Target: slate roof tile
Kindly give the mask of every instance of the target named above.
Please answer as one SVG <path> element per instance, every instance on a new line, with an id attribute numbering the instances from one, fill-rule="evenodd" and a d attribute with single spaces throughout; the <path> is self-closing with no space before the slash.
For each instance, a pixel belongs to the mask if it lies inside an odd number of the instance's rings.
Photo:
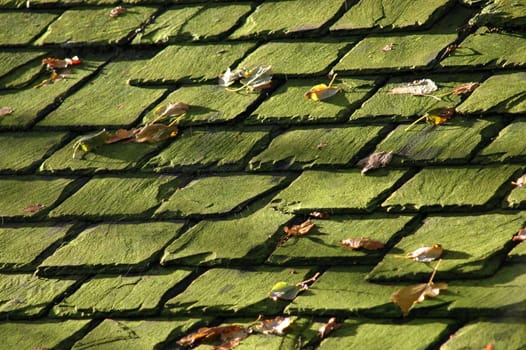
<path id="1" fill-rule="evenodd" d="M 3 29 L 0 35 L 0 41 L 1 45 L 25 45 L 29 44 L 51 23 L 58 17 L 59 13 L 47 12 L 38 12 L 19 11 L 15 12 L 8 12 L 0 13 L 0 21 L 3 25 Z M 20 30 L 23 26 L 24 30 Z"/>

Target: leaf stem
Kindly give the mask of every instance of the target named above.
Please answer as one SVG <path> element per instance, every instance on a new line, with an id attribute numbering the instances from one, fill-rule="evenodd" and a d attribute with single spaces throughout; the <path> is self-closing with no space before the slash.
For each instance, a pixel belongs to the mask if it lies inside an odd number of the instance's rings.
<path id="1" fill-rule="evenodd" d="M 425 120 L 423 119 L 427 118 L 427 114 L 424 115 L 416 120 L 408 126 L 405 130 L 405 131 L 409 131 L 412 127 L 422 120 Z"/>
<path id="2" fill-rule="evenodd" d="M 442 260 L 443 259 L 439 259 L 436 265 L 435 266 L 433 271 L 427 284 L 428 285 L 429 285 L 433 284 L 433 280 L 435 276 L 439 266 Z"/>
<path id="3" fill-rule="evenodd" d="M 331 87 L 336 78 L 338 74 L 336 73 L 334 74 L 333 75 L 333 76 L 328 86 L 329 87 Z"/>

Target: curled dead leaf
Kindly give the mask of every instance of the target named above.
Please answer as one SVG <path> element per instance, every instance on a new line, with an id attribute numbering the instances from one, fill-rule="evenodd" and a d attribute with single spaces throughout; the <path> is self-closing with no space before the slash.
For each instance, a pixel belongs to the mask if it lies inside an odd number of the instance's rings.
<path id="1" fill-rule="evenodd" d="M 167 139 L 175 137 L 178 133 L 178 127 L 162 124 L 149 124 L 139 129 L 136 133 L 134 138 L 129 141 L 136 143 L 145 143 L 143 142 L 152 143 L 159 142 Z"/>
<path id="2" fill-rule="evenodd" d="M 526 173 L 522 175 L 515 181 L 510 182 L 516 187 L 524 187 L 522 186 L 526 185 Z"/>
<path id="3" fill-rule="evenodd" d="M 385 245 L 384 243 L 374 240 L 362 237 L 360 238 L 350 238 L 340 241 L 341 245 L 351 250 L 365 249 L 366 250 L 376 250 L 383 249 Z"/>
<path id="4" fill-rule="evenodd" d="M 342 90 L 338 87 L 332 86 L 337 74 L 333 74 L 332 78 L 329 85 L 323 84 L 319 84 L 314 86 L 304 94 L 304 98 L 310 99 L 314 101 L 321 101 L 329 98 L 335 95 Z"/>
<path id="5" fill-rule="evenodd" d="M 170 103 L 163 105 L 159 106 L 154 112 L 159 118 L 169 117 L 180 116 L 188 112 L 190 108 L 191 107 L 187 104 L 183 102 L 178 102 L 176 103 Z"/>
<path id="6" fill-rule="evenodd" d="M 404 258 L 411 259 L 418 262 L 430 262 L 435 260 L 441 257 L 443 253 L 443 248 L 441 244 L 434 243 L 432 246 L 419 248 L 409 253 L 404 256 L 395 256 Z"/>
<path id="7" fill-rule="evenodd" d="M 63 69 L 73 65 L 77 65 L 81 63 L 81 61 L 78 56 L 73 56 L 75 57 L 62 59 L 48 57 L 42 60 L 42 64 L 45 65 L 47 69 Z"/>
<path id="8" fill-rule="evenodd" d="M 383 151 L 374 153 L 369 156 L 362 159 L 356 164 L 363 167 L 360 175 L 365 175 L 368 171 L 376 169 L 387 166 L 391 161 L 393 156 L 391 152 L 386 152 Z"/>
<path id="9" fill-rule="evenodd" d="M 137 129 L 133 129 L 129 130 L 125 129 L 119 129 L 114 133 L 110 133 L 109 137 L 105 140 L 104 144 L 110 144 L 118 142 L 123 140 L 127 140 L 135 136 Z"/>
<path id="10" fill-rule="evenodd" d="M 284 232 L 288 235 L 303 235 L 309 232 L 315 225 L 311 220 L 307 220 L 302 223 L 298 225 L 294 225 L 291 227 L 285 226 L 284 228 Z"/>
<path id="11" fill-rule="evenodd" d="M 467 82 L 469 83 L 464 83 L 457 86 L 452 90 L 451 94 L 458 95 L 467 94 L 472 92 L 480 86 L 480 83 L 476 82 Z"/>
<path id="12" fill-rule="evenodd" d="M 1 107 L 0 110 L 0 117 L 1 117 L 11 114 L 14 110 L 10 107 L 6 107 L 8 106 L 4 107 Z"/>
<path id="13" fill-rule="evenodd" d="M 341 327 L 342 325 L 341 323 L 337 323 L 335 317 L 331 317 L 326 324 L 323 324 L 318 330 L 318 335 L 320 339 L 323 339 L 328 336 L 328 334 Z"/>
<path id="14" fill-rule="evenodd" d="M 409 94 L 415 96 L 423 96 L 428 95 L 433 92 L 437 90 L 438 88 L 434 81 L 430 79 L 422 79 L 420 80 L 416 80 L 412 82 L 403 84 L 388 91 L 388 94 Z"/>
<path id="15" fill-rule="evenodd" d="M 265 334 L 271 334 L 282 335 L 285 329 L 289 327 L 293 323 L 290 317 L 277 316 L 277 317 L 270 319 L 259 321 L 254 325 L 250 328 L 257 332 Z"/>
<path id="16" fill-rule="evenodd" d="M 213 340 L 220 339 L 222 344 L 214 348 L 217 349 L 231 349 L 239 344 L 240 341 L 247 337 L 249 333 L 247 329 L 238 325 L 226 325 L 228 326 L 206 327 L 202 327 L 196 332 L 188 335 L 178 340 L 177 343 L 181 346 L 192 346 L 199 342 L 199 343 L 208 342 Z"/>
<path id="17" fill-rule="evenodd" d="M 515 234 L 512 238 L 513 241 L 517 241 L 521 242 L 525 240 L 526 240 L 526 227 L 524 227 Z"/>

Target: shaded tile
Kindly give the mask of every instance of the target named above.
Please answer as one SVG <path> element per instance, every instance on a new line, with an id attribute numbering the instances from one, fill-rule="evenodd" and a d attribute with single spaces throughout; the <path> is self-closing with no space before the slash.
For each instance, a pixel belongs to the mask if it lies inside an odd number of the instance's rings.
<path id="1" fill-rule="evenodd" d="M 508 255 L 512 262 L 525 262 L 526 260 L 526 244 L 519 244 L 513 248 Z"/>
<path id="2" fill-rule="evenodd" d="M 196 45 L 175 45 L 167 47 L 146 63 L 131 73 L 130 78 L 132 83 L 150 84 L 159 83 L 193 82 L 211 80 L 215 79 L 230 66 L 243 57 L 247 51 L 255 45 L 251 43 L 234 43 L 230 44 Z"/>
<path id="3" fill-rule="evenodd" d="M 105 66 L 97 77 L 79 91 L 65 100 L 57 109 L 52 112 L 37 125 L 42 126 L 81 126 L 85 125 L 94 126 L 127 126 L 132 125 L 146 108 L 163 95 L 165 89 L 156 88 L 145 89 L 128 85 L 127 81 L 130 71 L 137 67 L 143 66 L 147 61 L 139 53 L 136 57 L 129 56 L 118 59 Z"/>
<path id="4" fill-rule="evenodd" d="M 462 41 L 457 49 L 451 52 L 448 57 L 441 61 L 440 65 L 447 68 L 458 67 L 466 67 L 470 70 L 474 70 L 477 66 L 491 69 L 498 68 L 520 67 L 526 65 L 526 59 L 523 54 L 526 47 L 526 37 L 515 33 L 498 32 L 490 32 L 488 28 L 482 27 Z"/>
<path id="5" fill-rule="evenodd" d="M 0 251 L 0 268 L 3 270 L 12 270 L 25 271 L 33 268 L 32 264 L 38 256 L 50 247 L 60 242 L 66 235 L 71 228 L 73 224 L 62 224 L 52 226 L 48 225 L 24 226 L 5 226 L 0 228 L 0 245 L 2 248 Z"/>
<path id="6" fill-rule="evenodd" d="M 146 316 L 155 314 L 163 295 L 190 275 L 190 271 L 181 269 L 170 271 L 149 271 L 149 273 L 136 276 L 129 275 L 123 276 L 98 276 L 82 284 L 80 288 L 53 307 L 49 314 L 53 317 L 89 317 L 105 315 L 110 317 L 121 316 Z"/>
<path id="7" fill-rule="evenodd" d="M 67 134 L 55 132 L 40 132 L 36 133 L 32 132 L 24 133 L 19 132 L 17 133 L 0 133 L 0 147 L 4 152 L 2 157 L 0 157 L 0 172 L 21 172 L 28 171 L 35 167 L 38 163 L 64 140 Z"/>
<path id="8" fill-rule="evenodd" d="M 48 274 L 110 272 L 126 272 L 144 270 L 155 261 L 160 252 L 178 233 L 182 226 L 182 223 L 154 222 L 148 223 L 120 224 L 103 224 L 91 227 L 83 231 L 72 241 L 62 246 L 42 262 L 38 269 L 38 275 Z"/>
<path id="9" fill-rule="evenodd" d="M 21 12 L 14 12 L 0 12 L 0 22 L 3 26 L 3 29 L 0 33 L 0 45 L 27 45 L 51 23 L 54 19 L 58 17 L 58 13 L 34 12 L 25 11 Z"/>
<path id="10" fill-rule="evenodd" d="M 50 212 L 49 216 L 55 218 L 74 217 L 81 216 L 86 219 L 98 218 L 102 217 L 120 219 L 130 218 L 136 219 L 150 217 L 157 206 L 171 195 L 181 183 L 180 179 L 172 176 L 129 177 L 95 177 L 55 209 Z"/>
<path id="11" fill-rule="evenodd" d="M 309 89 L 325 80 L 323 77 L 322 81 L 318 80 L 290 80 L 273 93 L 269 99 L 265 101 L 246 119 L 246 124 L 275 123 L 287 124 L 337 122 L 346 120 L 353 109 L 357 107 L 368 95 L 374 88 L 378 79 L 371 78 L 339 79 L 336 81 L 336 85 L 342 88 L 342 92 L 325 101 L 319 102 L 305 99 L 304 95 Z"/>
<path id="12" fill-rule="evenodd" d="M 348 30 L 366 30 L 368 31 L 376 29 L 382 30 L 405 29 L 420 27 L 427 27 L 438 18 L 449 8 L 453 1 L 449 0 L 435 0 L 429 1 L 424 4 L 408 0 L 383 1 L 369 0 L 362 0 L 353 6 L 339 19 L 330 27 L 331 31 Z"/>
<path id="13" fill-rule="evenodd" d="M 291 34 L 308 33 L 314 31 L 319 31 L 326 22 L 333 18 L 346 1 L 339 0 L 332 0 L 324 1 L 323 6 L 315 2 L 307 0 L 294 0 L 285 2 L 275 1 L 265 2 L 257 7 L 248 17 L 243 25 L 232 34 L 229 38 L 258 37 L 265 34 L 274 37 L 284 36 Z"/>
<path id="14" fill-rule="evenodd" d="M 166 248 L 161 264 L 166 265 L 171 264 L 194 265 L 210 265 L 225 264 L 230 266 L 236 264 L 253 264 L 262 263 L 275 247 L 275 239 L 271 239 L 284 223 L 290 220 L 292 216 L 280 213 L 270 208 L 266 207 L 250 215 L 236 215 L 233 219 L 217 221 L 206 220 L 200 222 L 182 235 Z"/>
<path id="15" fill-rule="evenodd" d="M 39 347 L 42 349 L 50 349 L 69 348 L 75 339 L 85 331 L 91 320 L 74 320 L 56 321 L 44 320 L 46 321 L 6 322 L 0 323 L 0 336 L 2 339 L 2 344 L 8 349 L 36 349 Z"/>
<path id="16" fill-rule="evenodd" d="M 274 301 L 269 298 L 269 292 L 275 284 L 281 281 L 291 284 L 301 282 L 308 273 L 308 269 L 297 269 L 294 275 L 289 269 L 267 268 L 254 269 L 249 271 L 221 268 L 216 269 L 210 269 L 194 280 L 186 290 L 166 302 L 163 312 L 167 315 L 193 314 L 200 315 L 205 311 L 208 315 L 221 314 L 233 315 L 238 314 L 254 316 L 261 314 L 269 315 L 280 313 L 287 303 L 283 301 Z M 211 290 L 210 286 L 215 286 Z"/>
<path id="17" fill-rule="evenodd" d="M 172 196 L 162 203 L 160 207 L 155 211 L 154 216 L 162 218 L 186 217 L 193 216 L 210 215 L 228 213 L 232 211 L 237 211 L 256 198 L 268 193 L 282 184 L 286 178 L 285 176 L 259 175 L 253 175 L 241 174 L 243 175 L 205 177 L 196 179 L 176 191 Z"/>
<path id="18" fill-rule="evenodd" d="M 479 167 L 464 167 L 448 168 L 444 167 L 430 168 L 425 168 L 392 194 L 381 206 L 391 210 L 406 210 L 410 211 L 419 210 L 434 211 L 446 208 L 452 210 L 459 207 L 476 208 L 486 208 L 493 204 L 494 200 L 502 191 L 503 186 L 520 167 L 507 165 L 505 166 Z"/>
<path id="19" fill-rule="evenodd" d="M 432 271 L 435 263 L 428 264 L 414 261 L 410 259 L 400 259 L 404 255 L 424 246 L 431 246 L 436 243 L 442 244 L 444 250 L 443 259 L 438 272 L 440 279 L 468 279 L 486 277 L 495 273 L 499 267 L 502 257 L 512 244 L 511 238 L 521 227 L 526 218 L 526 213 L 510 214 L 491 214 L 463 216 L 432 216 L 425 219 L 424 224 L 413 234 L 403 238 L 384 258 L 372 271 L 367 278 L 373 281 L 389 281 L 412 280 L 425 281 Z"/>
<path id="20" fill-rule="evenodd" d="M 269 129 L 246 128 L 240 129 L 226 129 L 215 127 L 208 128 L 191 128 L 184 131 L 170 145 L 148 161 L 142 169 L 158 171 L 168 171 L 172 170 L 183 171 L 211 170 L 224 171 L 238 171 L 244 168 L 250 151 L 258 148 L 268 139 Z"/>
<path id="21" fill-rule="evenodd" d="M 400 180 L 406 172 L 399 170 L 383 170 L 377 171 L 371 176 L 360 176 L 360 170 L 354 169 L 343 171 L 305 171 L 287 188 L 279 193 L 272 201 L 272 205 L 285 212 L 302 213 L 308 213 L 314 210 L 333 212 L 346 212 L 371 211 L 380 202 L 392 186 Z"/>
<path id="22" fill-rule="evenodd" d="M 526 112 L 526 72 L 514 72 L 510 73 L 498 74 L 492 76 L 482 83 L 480 87 L 463 103 L 457 109 L 458 112 L 466 114 L 493 113 L 503 113 L 518 114 Z"/>
<path id="23" fill-rule="evenodd" d="M 504 204 L 511 208 L 525 208 L 526 206 L 526 188 L 522 187 L 515 187 L 507 197 Z"/>
<path id="24" fill-rule="evenodd" d="M 518 27 L 526 25 L 526 16 L 523 3 L 513 0 L 496 0 L 491 3 L 487 4 L 477 16 L 473 20 L 473 24 L 480 25 L 484 25 L 500 27 Z"/>
<path id="25" fill-rule="evenodd" d="M 240 63 L 237 67 L 250 67 L 256 65 L 271 65 L 272 69 L 275 74 L 285 74 L 290 77 L 320 75 L 328 73 L 330 66 L 347 50 L 348 46 L 353 44 L 359 39 L 356 37 L 346 37 L 345 40 L 337 41 L 330 41 L 326 40 L 318 41 L 280 41 L 266 43 L 260 46 Z"/>
<path id="26" fill-rule="evenodd" d="M 515 161 L 524 161 L 526 158 L 526 139 L 522 136 L 526 134 L 526 121 L 522 121 L 520 119 L 515 120 L 499 132 L 498 136 L 474 158 L 473 162 L 480 163 Z"/>
<path id="27" fill-rule="evenodd" d="M 383 215 L 374 214 L 365 216 L 334 216 L 327 220 L 312 220 L 316 226 L 306 236 L 294 236 L 289 239 L 272 253 L 267 262 L 273 264 L 329 264 L 333 265 L 346 264 L 373 264 L 383 257 L 384 251 L 350 250 L 340 245 L 340 241 L 345 239 L 365 237 L 379 241 L 388 245 L 397 239 L 406 225 L 412 220 L 413 216 Z"/>
<path id="28" fill-rule="evenodd" d="M 42 58 L 46 52 L 42 51 L 26 51 L 21 49 L 13 50 L 4 49 L 0 54 L 0 61 L 2 64 L 0 67 L 0 87 L 5 88 L 18 87 L 19 85 L 26 84 L 37 75 L 41 68 L 40 62 L 36 63 L 38 58 Z"/>
<path id="29" fill-rule="evenodd" d="M 0 217 L 25 217 L 38 216 L 56 203 L 60 196 L 66 194 L 66 187 L 72 183 L 73 179 L 63 178 L 39 177 L 26 177 L 19 176 L 15 177 L 5 177 L 0 180 L 0 193 L 3 193 L 0 197 Z M 33 212 L 24 210 L 26 207 L 39 204 L 44 207 L 43 211 L 37 211 Z"/>
<path id="30" fill-rule="evenodd" d="M 67 291 L 76 281 L 72 276 L 67 279 L 53 279 L 39 278 L 30 274 L 10 274 L 8 275 L 1 275 L 0 282 L 0 315 L 11 318 L 37 316 L 42 316 L 46 309 L 51 306 L 55 299 Z"/>
<path id="31" fill-rule="evenodd" d="M 141 26 L 157 9 L 153 7 L 148 7 L 134 6 L 132 10 L 128 10 L 124 15 L 114 18 L 110 17 L 111 7 L 91 8 L 79 8 L 67 10 L 55 21 L 50 25 L 45 33 L 35 42 L 37 45 L 56 44 L 67 44 L 71 45 L 92 44 L 114 44 L 125 43 L 128 36 Z"/>

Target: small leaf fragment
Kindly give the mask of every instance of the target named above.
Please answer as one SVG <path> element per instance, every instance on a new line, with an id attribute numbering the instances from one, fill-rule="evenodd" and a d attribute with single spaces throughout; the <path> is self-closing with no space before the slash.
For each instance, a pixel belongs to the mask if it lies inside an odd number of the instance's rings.
<path id="1" fill-rule="evenodd" d="M 110 133 L 109 137 L 106 139 L 105 144 L 110 144 L 118 142 L 123 140 L 127 140 L 135 136 L 137 129 L 133 129 L 129 130 L 125 129 L 119 129 L 114 133 Z"/>
<path id="2" fill-rule="evenodd" d="M 341 245 L 351 250 L 365 249 L 366 250 L 376 250 L 383 249 L 385 245 L 384 243 L 374 240 L 362 237 L 360 238 L 350 238 L 339 241 Z"/>
<path id="3" fill-rule="evenodd" d="M 169 103 L 165 105 L 162 105 L 155 110 L 154 113 L 159 117 L 168 117 L 179 116 L 184 114 L 189 111 L 190 107 L 189 105 L 183 102 L 179 102 L 175 103 Z"/>
<path id="4" fill-rule="evenodd" d="M 73 158 L 76 159 L 77 153 L 80 150 L 86 153 L 90 152 L 100 147 L 105 144 L 110 135 L 104 128 L 102 131 L 96 133 L 90 134 L 83 136 L 78 140 L 77 140 L 73 146 L 74 151 L 73 154 Z"/>
<path id="5" fill-rule="evenodd" d="M 434 81 L 430 79 L 422 79 L 420 80 L 416 80 L 412 82 L 403 84 L 388 91 L 388 94 L 410 94 L 414 96 L 424 96 L 429 94 L 437 90 L 438 88 Z"/>
<path id="6" fill-rule="evenodd" d="M 337 329 L 341 327 L 342 325 L 341 323 L 337 323 L 335 317 L 331 317 L 326 324 L 322 325 L 318 330 L 318 335 L 320 339 L 324 339 L 325 338 L 332 332 Z"/>
<path id="7" fill-rule="evenodd" d="M 271 66 L 265 66 L 261 65 L 246 69 L 248 68 L 238 69 L 232 72 L 229 67 L 225 73 L 219 76 L 219 85 L 226 87 L 226 91 L 236 92 L 244 89 L 248 92 L 256 92 L 270 87 L 272 83 L 272 75 L 273 75 Z M 239 80 L 242 85 L 241 87 L 234 89 L 227 88 Z"/>
<path id="8" fill-rule="evenodd" d="M 451 94 L 456 95 L 460 95 L 467 94 L 472 92 L 480 86 L 480 83 L 476 82 L 467 82 L 469 83 L 464 83 L 457 86 L 451 91 Z"/>
<path id="9" fill-rule="evenodd" d="M 254 331 L 261 333 L 270 335 L 271 334 L 282 335 L 285 329 L 289 327 L 293 323 L 290 317 L 277 316 L 276 318 L 270 319 L 260 321 L 251 327 Z"/>
<path id="10" fill-rule="evenodd" d="M 284 228 L 284 232 L 288 235 L 303 235 L 309 232 L 315 225 L 311 220 L 307 220 L 302 223 L 298 225 L 294 225 L 291 227 L 285 226 Z"/>
<path id="11" fill-rule="evenodd" d="M 420 121 L 425 119 L 428 124 L 435 126 L 443 124 L 452 118 L 456 112 L 455 108 L 451 107 L 442 107 L 436 108 L 431 110 L 410 124 L 404 131 L 408 131 L 415 125 Z"/>
<path id="12" fill-rule="evenodd" d="M 11 114 L 14 110 L 10 107 L 6 107 L 8 106 L 4 107 L 1 107 L 0 110 L 0 117 L 1 117 Z"/>
<path id="13" fill-rule="evenodd" d="M 304 94 L 304 98 L 310 99 L 314 101 L 321 101 L 330 98 L 342 90 L 338 87 L 332 86 L 337 74 L 333 74 L 332 78 L 329 85 L 323 84 L 319 84 L 314 86 Z"/>
<path id="14" fill-rule="evenodd" d="M 309 212 L 309 216 L 313 218 L 320 219 L 329 219 L 330 216 L 329 213 L 326 212 L 314 211 L 310 213 Z"/>
<path id="15" fill-rule="evenodd" d="M 231 349 L 239 344 L 242 339 L 246 338 L 249 334 L 247 329 L 238 325 L 226 325 L 228 326 L 208 327 L 202 327 L 196 332 L 188 335 L 178 340 L 177 343 L 181 346 L 190 346 L 194 345 L 198 342 L 206 342 L 217 339 L 219 338 L 223 343 L 215 349 Z"/>
<path id="16" fill-rule="evenodd" d="M 286 282 L 277 282 L 272 288 L 269 295 L 272 300 L 277 301 L 278 299 L 283 300 L 287 300 L 289 301 L 295 299 L 298 294 L 304 289 L 295 285 L 291 285 Z"/>
<path id="17" fill-rule="evenodd" d="M 63 69 L 73 65 L 77 65 L 81 63 L 81 61 L 78 56 L 73 56 L 75 57 L 62 59 L 48 57 L 42 60 L 42 64 L 47 66 L 45 67 L 50 70 L 55 69 Z"/>
<path id="18" fill-rule="evenodd" d="M 394 44 L 393 43 L 389 43 L 385 45 L 381 50 L 383 52 L 388 52 L 393 50 L 394 46 Z"/>
<path id="19" fill-rule="evenodd" d="M 419 248 L 407 254 L 405 257 L 413 260 L 419 262 L 430 262 L 440 258 L 443 253 L 443 248 L 441 244 L 436 243 L 431 246 Z"/>
<path id="20" fill-rule="evenodd" d="M 387 166 L 391 161 L 393 156 L 391 152 L 386 152 L 383 151 L 374 153 L 369 156 L 362 159 L 356 164 L 359 166 L 363 166 L 361 173 L 361 175 L 365 175 L 368 171 L 376 169 Z"/>
<path id="21" fill-rule="evenodd" d="M 39 211 L 45 207 L 44 205 L 40 204 L 33 204 L 28 206 L 23 209 L 24 212 L 35 212 Z"/>
<path id="22" fill-rule="evenodd" d="M 120 16 L 126 13 L 126 8 L 125 8 L 121 6 L 116 6 L 110 10 L 110 14 L 108 15 L 112 18 L 115 18 Z"/>
<path id="23" fill-rule="evenodd" d="M 524 187 L 522 186 L 526 185 L 526 173 L 522 175 L 515 181 L 510 182 L 516 187 Z"/>
<path id="24" fill-rule="evenodd" d="M 143 142 L 152 143 L 159 142 L 167 139 L 175 137 L 178 133 L 178 128 L 174 126 L 171 126 L 163 124 L 149 124 L 139 129 L 137 133 L 135 134 L 135 138 L 131 139 L 131 142 L 138 143 L 145 143 Z"/>
<path id="25" fill-rule="evenodd" d="M 525 240 L 526 240 L 526 227 L 524 227 L 515 234 L 512 238 L 513 241 L 517 241 L 521 242 Z"/>

